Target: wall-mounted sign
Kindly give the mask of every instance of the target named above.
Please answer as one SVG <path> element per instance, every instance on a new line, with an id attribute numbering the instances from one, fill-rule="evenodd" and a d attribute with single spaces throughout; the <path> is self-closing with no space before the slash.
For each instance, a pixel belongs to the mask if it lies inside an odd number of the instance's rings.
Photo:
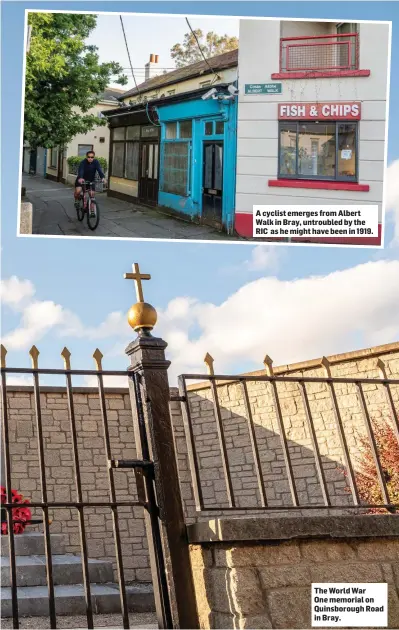
<path id="1" fill-rule="evenodd" d="M 245 94 L 282 94 L 282 83 L 263 83 L 261 84 L 245 84 Z"/>
<path id="2" fill-rule="evenodd" d="M 279 120 L 299 120 L 297 119 L 309 120 L 313 119 L 318 120 L 361 120 L 361 102 L 335 102 L 333 103 L 278 103 L 278 116 Z"/>

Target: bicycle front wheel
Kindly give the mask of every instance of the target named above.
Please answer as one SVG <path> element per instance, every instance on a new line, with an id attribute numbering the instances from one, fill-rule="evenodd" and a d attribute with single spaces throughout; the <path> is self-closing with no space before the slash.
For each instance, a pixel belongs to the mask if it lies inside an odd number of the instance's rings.
<path id="1" fill-rule="evenodd" d="M 95 199 L 91 199 L 89 203 L 87 214 L 87 224 L 90 230 L 95 230 L 99 224 L 99 220 L 100 216 L 98 203 Z"/>

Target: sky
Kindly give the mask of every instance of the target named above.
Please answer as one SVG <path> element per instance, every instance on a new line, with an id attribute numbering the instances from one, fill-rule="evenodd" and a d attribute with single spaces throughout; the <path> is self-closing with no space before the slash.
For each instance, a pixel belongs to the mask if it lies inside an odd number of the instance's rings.
<path id="1" fill-rule="evenodd" d="M 2 318 L 1 322 L 2 340 L 8 351 L 7 364 L 14 367 L 30 367 L 28 350 L 35 343 L 40 352 L 40 367 L 63 368 L 60 354 L 65 344 L 72 353 L 72 368 L 93 369 L 92 354 L 97 346 L 104 353 L 103 369 L 122 370 L 129 364 L 124 349 L 136 335 L 128 326 L 126 313 L 135 300 L 134 284 L 122 277 L 138 261 L 142 270 L 153 278 L 144 284 L 144 297 L 158 310 L 158 322 L 153 333 L 168 341 L 167 356 L 171 361 L 169 375 L 171 384 L 175 384 L 177 375 L 183 372 L 205 372 L 203 357 L 207 351 L 215 358 L 215 372 L 232 373 L 260 369 L 265 355 L 269 354 L 277 365 L 399 341 L 399 121 L 393 113 L 399 111 L 399 87 L 396 80 L 391 82 L 388 160 L 387 204 L 388 208 L 384 250 L 369 249 L 237 244 L 126 241 L 55 237 L 16 237 L 19 189 L 24 9 L 36 8 L 90 11 L 157 12 L 225 15 L 319 18 L 393 20 L 393 31 L 391 76 L 397 76 L 399 69 L 399 4 L 383 2 L 283 2 L 279 3 L 165 2 L 25 2 L 2 2 L 2 93 L 7 94 L 2 103 L 1 236 Z M 140 66 L 151 52 L 164 55 L 175 35 L 162 39 L 156 36 L 157 50 L 149 50 L 145 37 L 140 44 L 132 29 L 131 37 L 136 38 L 135 63 Z M 75 385 L 92 384 L 82 377 L 74 380 Z M 55 384 L 54 378 L 46 377 L 44 383 Z M 201 25 L 201 20 L 192 18 L 193 26 Z M 122 384 L 110 379 L 108 385 Z M 19 377 L 15 382 L 31 382 Z M 119 54 L 115 43 L 112 54 Z"/>
<path id="2" fill-rule="evenodd" d="M 189 32 L 189 28 L 184 17 L 164 16 L 135 16 L 124 15 L 122 17 L 132 64 L 137 83 L 144 82 L 144 66 L 149 60 L 150 54 L 159 55 L 159 66 L 169 71 L 174 68 L 175 64 L 170 55 L 170 50 L 174 44 L 183 42 L 185 34 Z M 125 73 L 128 78 L 126 89 L 134 88 L 134 82 L 132 77 L 120 19 L 120 15 L 98 15 L 97 26 L 89 38 L 89 43 L 98 47 L 98 53 L 101 62 L 116 61 L 125 69 Z M 238 19 L 214 18 L 193 18 L 188 19 L 193 30 L 200 29 L 205 33 L 213 31 L 220 35 L 239 36 L 239 23 Z"/>

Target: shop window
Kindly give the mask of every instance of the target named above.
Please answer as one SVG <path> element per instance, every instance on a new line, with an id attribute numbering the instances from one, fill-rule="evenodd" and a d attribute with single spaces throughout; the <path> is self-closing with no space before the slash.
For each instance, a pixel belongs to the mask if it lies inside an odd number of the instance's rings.
<path id="1" fill-rule="evenodd" d="M 220 135 L 224 134 L 224 122 L 222 121 L 216 121 L 215 126 L 215 133 L 216 135 Z"/>
<path id="2" fill-rule="evenodd" d="M 181 121 L 179 124 L 179 137 L 182 139 L 192 138 L 192 120 L 188 120 L 186 121 Z"/>
<path id="3" fill-rule="evenodd" d="M 127 142 L 126 145 L 125 167 L 125 171 L 124 178 L 132 180 L 138 180 L 139 166 L 139 142 Z"/>
<path id="4" fill-rule="evenodd" d="M 170 193 L 185 196 L 188 194 L 189 175 L 189 143 L 178 141 L 176 142 L 168 142 L 164 144 L 163 167 L 163 178 L 162 191 Z"/>
<path id="5" fill-rule="evenodd" d="M 85 157 L 87 152 L 93 150 L 93 146 L 92 144 L 88 145 L 84 144 L 79 144 L 78 147 L 78 156 L 81 157 Z"/>
<path id="6" fill-rule="evenodd" d="M 125 139 L 125 127 L 119 127 L 113 129 L 113 140 L 116 141 L 120 141 Z"/>
<path id="7" fill-rule="evenodd" d="M 165 136 L 167 140 L 176 139 L 177 137 L 177 122 L 170 122 L 165 124 Z"/>
<path id="8" fill-rule="evenodd" d="M 126 128 L 126 140 L 130 140 L 139 139 L 140 135 L 140 127 L 141 126 L 138 125 L 134 126 L 130 126 Z"/>
<path id="9" fill-rule="evenodd" d="M 213 121 L 208 121 L 206 122 L 205 123 L 205 135 L 213 135 Z"/>
<path id="10" fill-rule="evenodd" d="M 112 151 L 112 170 L 111 175 L 117 177 L 124 177 L 124 156 L 125 142 L 118 142 L 113 144 Z"/>
<path id="11" fill-rule="evenodd" d="M 332 122 L 327 123 L 301 122 L 296 123 L 288 122 L 280 122 L 279 145 L 279 178 L 321 179 L 347 181 L 357 181 L 357 124 Z"/>
<path id="12" fill-rule="evenodd" d="M 159 126 L 157 125 L 148 125 L 150 126 L 145 126 L 141 127 L 141 137 L 158 137 L 159 133 Z"/>

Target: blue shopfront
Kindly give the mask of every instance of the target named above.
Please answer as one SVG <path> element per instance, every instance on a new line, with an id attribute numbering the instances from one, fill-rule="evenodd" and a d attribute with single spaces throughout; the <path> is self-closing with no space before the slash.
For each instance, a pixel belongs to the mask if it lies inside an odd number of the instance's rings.
<path id="1" fill-rule="evenodd" d="M 166 104 L 157 103 L 156 107 L 160 129 L 160 159 L 158 205 L 170 209 L 186 218 L 232 232 L 234 224 L 235 200 L 236 157 L 237 99 L 227 92 L 220 91 L 205 100 L 201 95 Z"/>

